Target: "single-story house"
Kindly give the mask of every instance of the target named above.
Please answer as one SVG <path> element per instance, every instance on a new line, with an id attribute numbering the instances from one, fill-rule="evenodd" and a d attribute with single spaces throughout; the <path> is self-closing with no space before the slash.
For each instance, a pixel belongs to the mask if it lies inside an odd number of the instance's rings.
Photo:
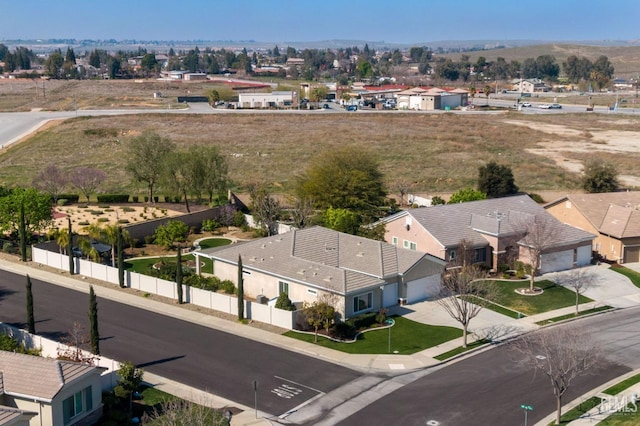
<path id="1" fill-rule="evenodd" d="M 531 233 L 534 224 L 540 224 L 539 228 L 547 229 L 547 240 L 536 245 L 544 248 L 539 264 L 541 273 L 558 271 L 589 264 L 592 256 L 591 247 L 595 234 L 562 223 L 556 219 L 527 195 L 515 196 L 411 209 L 399 212 L 382 220 L 386 227 L 385 240 L 393 245 L 428 253 L 449 263 L 455 262 L 461 241 L 471 242 L 476 262 L 495 270 L 501 265 L 517 260 L 529 263 Z"/>
<path id="2" fill-rule="evenodd" d="M 549 213 L 562 222 L 598 235 L 594 241 L 593 250 L 605 259 L 621 263 L 640 262 L 640 191 L 630 191 L 628 192 L 596 193 L 592 194 L 571 194 L 547 204 L 545 208 Z"/>
<path id="3" fill-rule="evenodd" d="M 430 110 L 451 109 L 468 105 L 468 91 L 461 89 L 447 90 L 435 87 L 427 89 L 416 87 L 397 93 L 397 105 L 399 109 L 422 110 L 420 111 Z"/>
<path id="4" fill-rule="evenodd" d="M 102 415 L 102 389 L 100 376 L 104 369 L 84 364 L 4 351 L 0 351 L 0 402 L 5 414 L 17 410 L 23 412 L 23 416 L 29 416 L 34 413 L 28 424 L 32 426 L 41 425 L 63 426 L 72 425 L 93 425 Z"/>
<path id="5" fill-rule="evenodd" d="M 400 302 L 410 303 L 437 295 L 440 287 L 440 275 L 446 263 L 425 253 L 407 250 L 382 242 L 342 233 L 322 227 L 316 226 L 256 240 L 193 252 L 198 257 L 206 257 L 213 260 L 214 275 L 223 280 L 228 279 L 237 284 L 238 270 L 238 259 L 242 257 L 244 292 L 247 297 L 273 299 L 285 291 L 292 301 L 312 303 L 320 298 L 330 298 L 338 312 L 345 318 L 368 312 L 377 312 L 380 308 L 396 305 Z"/>
<path id="6" fill-rule="evenodd" d="M 258 92 L 256 93 L 240 93 L 238 105 L 239 108 L 263 108 L 276 107 L 280 108 L 289 106 L 292 106 L 294 99 L 294 91 L 275 91 L 270 93 L 265 92 L 263 93 Z"/>

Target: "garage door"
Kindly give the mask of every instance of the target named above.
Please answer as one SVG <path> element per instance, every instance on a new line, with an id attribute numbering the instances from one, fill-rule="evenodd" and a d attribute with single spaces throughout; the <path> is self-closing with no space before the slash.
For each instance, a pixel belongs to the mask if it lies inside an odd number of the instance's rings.
<path id="1" fill-rule="evenodd" d="M 389 284 L 384 287 L 383 300 L 383 307 L 388 307 L 393 306 L 398 304 L 398 283 L 392 283 L 394 284 Z"/>
<path id="2" fill-rule="evenodd" d="M 440 286 L 439 282 L 440 278 L 438 274 L 434 276 L 428 277 L 412 281 L 407 283 L 407 303 L 411 303 L 435 297 L 439 292 Z"/>
<path id="3" fill-rule="evenodd" d="M 640 247 L 625 247 L 624 252 L 624 263 L 633 263 L 640 262 Z"/>
<path id="4" fill-rule="evenodd" d="M 542 274 L 552 272 L 567 270 L 573 268 L 573 249 L 569 250 L 563 251 L 541 255 L 541 260 L 540 271 Z"/>

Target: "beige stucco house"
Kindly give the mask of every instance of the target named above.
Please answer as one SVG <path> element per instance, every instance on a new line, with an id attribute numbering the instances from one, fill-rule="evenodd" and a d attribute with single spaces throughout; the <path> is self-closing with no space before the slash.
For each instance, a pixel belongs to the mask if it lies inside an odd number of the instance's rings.
<path id="1" fill-rule="evenodd" d="M 621 263 L 640 262 L 640 192 L 636 191 L 620 192 L 592 194 L 575 194 L 567 195 L 547 204 L 545 207 L 548 212 L 562 222 L 584 230 L 597 235 L 593 245 L 593 251 L 608 260 Z"/>
<path id="2" fill-rule="evenodd" d="M 261 296 L 273 300 L 286 291 L 292 301 L 312 303 L 322 297 L 331 299 L 336 309 L 345 318 L 395 305 L 402 301 L 412 302 L 434 296 L 438 293 L 440 276 L 445 262 L 422 252 L 406 250 L 387 243 L 355 236 L 316 226 L 256 240 L 194 252 L 198 256 L 210 257 L 214 263 L 214 274 L 222 280 L 228 279 L 237 284 L 238 268 L 238 257 L 242 256 L 244 290 L 246 297 L 257 298 Z"/>
<path id="3" fill-rule="evenodd" d="M 405 248 L 426 252 L 447 262 L 455 262 L 460 244 L 464 240 L 472 245 L 468 248 L 474 251 L 474 261 L 495 270 L 502 264 L 507 264 L 514 259 L 529 263 L 531 234 L 535 224 L 540 224 L 549 233 L 540 261 L 540 272 L 544 273 L 558 271 L 589 264 L 591 260 L 591 245 L 595 235 L 589 232 L 564 224 L 557 220 L 527 195 L 516 196 L 411 209 L 397 213 L 383 220 L 386 226 L 385 240 L 391 244 Z"/>
<path id="4" fill-rule="evenodd" d="M 84 364 L 10 352 L 0 351 L 0 424 L 40 426 L 45 425 L 58 426 L 94 424 L 102 415 L 102 389 L 100 376 L 104 369 Z M 13 418 L 17 423 L 2 423 L 3 416 L 7 419 Z"/>

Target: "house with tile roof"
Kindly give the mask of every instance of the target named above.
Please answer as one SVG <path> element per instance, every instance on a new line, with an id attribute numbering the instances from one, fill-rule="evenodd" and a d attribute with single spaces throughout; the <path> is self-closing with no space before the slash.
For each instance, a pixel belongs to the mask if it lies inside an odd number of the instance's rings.
<path id="1" fill-rule="evenodd" d="M 593 250 L 605 259 L 621 263 L 640 262 L 640 191 L 630 191 L 628 192 L 596 193 L 592 194 L 573 194 L 567 195 L 547 204 L 545 208 L 549 213 L 562 222 L 595 234 L 597 236 L 594 241 Z"/>
<path id="2" fill-rule="evenodd" d="M 245 296 L 256 298 L 260 295 L 273 300 L 286 291 L 292 301 L 312 303 L 320 298 L 330 298 L 335 301 L 334 306 L 344 319 L 366 312 L 376 312 L 381 308 L 398 304 L 400 299 L 412 302 L 436 295 L 439 291 L 440 277 L 445 262 L 422 252 L 407 250 L 382 242 L 342 233 L 322 227 L 316 226 L 256 240 L 193 252 L 198 256 L 207 257 L 213 260 L 214 274 L 222 280 L 237 281 L 239 255 L 242 259 Z"/>
<path id="3" fill-rule="evenodd" d="M 458 255 L 460 243 L 464 240 L 470 244 L 469 250 L 473 250 L 476 263 L 485 265 L 491 269 L 497 270 L 499 266 L 517 260 L 529 263 L 532 235 L 534 228 L 545 229 L 548 236 L 539 264 L 541 273 L 558 271 L 589 264 L 592 256 L 591 247 L 595 235 L 584 230 L 562 223 L 556 219 L 527 195 L 514 196 L 453 204 L 440 205 L 406 210 L 383 219 L 386 226 L 385 240 L 396 246 L 426 252 L 449 263 L 453 263 Z"/>
<path id="4" fill-rule="evenodd" d="M 102 416 L 102 389 L 100 376 L 104 369 L 79 363 L 4 351 L 0 351 L 0 425 L 27 424 L 34 426 L 39 425 L 65 426 L 70 425 L 89 425 L 94 423 Z M 29 418 L 28 423 L 20 423 L 17 421 L 25 421 Z"/>

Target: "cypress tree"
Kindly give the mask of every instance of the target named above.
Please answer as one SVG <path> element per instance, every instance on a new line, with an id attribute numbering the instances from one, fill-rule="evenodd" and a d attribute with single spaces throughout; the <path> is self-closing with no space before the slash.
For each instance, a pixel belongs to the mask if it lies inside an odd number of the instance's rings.
<path id="1" fill-rule="evenodd" d="M 33 308 L 33 302 L 32 285 L 29 274 L 26 277 L 26 284 L 27 318 L 27 328 L 29 333 L 35 334 L 35 324 Z"/>
<path id="2" fill-rule="evenodd" d="M 118 276 L 119 286 L 124 289 L 125 286 L 124 271 L 124 240 L 122 232 L 122 227 L 118 227 L 117 234 L 117 256 L 118 272 Z"/>
<path id="3" fill-rule="evenodd" d="M 91 352 L 96 355 L 100 355 L 99 342 L 98 317 L 98 312 L 97 301 L 93 286 L 90 286 L 89 301 L 89 309 L 90 333 L 90 340 Z"/>
<path id="4" fill-rule="evenodd" d="M 239 321 L 244 320 L 244 288 L 243 283 L 243 268 L 241 256 L 239 254 L 238 261 L 238 302 L 238 317 Z"/>
<path id="5" fill-rule="evenodd" d="M 179 304 L 183 304 L 183 294 L 182 283 L 183 279 L 182 268 L 182 248 L 178 246 L 177 258 L 176 275 L 177 295 Z"/>
<path id="6" fill-rule="evenodd" d="M 19 230 L 20 250 L 21 260 L 26 263 L 27 260 L 27 239 L 26 230 L 25 213 L 24 198 L 22 198 L 20 202 L 19 219 Z"/>
<path id="7" fill-rule="evenodd" d="M 73 236 L 72 229 L 71 220 L 72 219 L 68 218 L 68 232 L 67 253 L 69 261 L 69 271 L 70 275 L 74 275 L 74 257 L 72 247 L 73 249 Z"/>

